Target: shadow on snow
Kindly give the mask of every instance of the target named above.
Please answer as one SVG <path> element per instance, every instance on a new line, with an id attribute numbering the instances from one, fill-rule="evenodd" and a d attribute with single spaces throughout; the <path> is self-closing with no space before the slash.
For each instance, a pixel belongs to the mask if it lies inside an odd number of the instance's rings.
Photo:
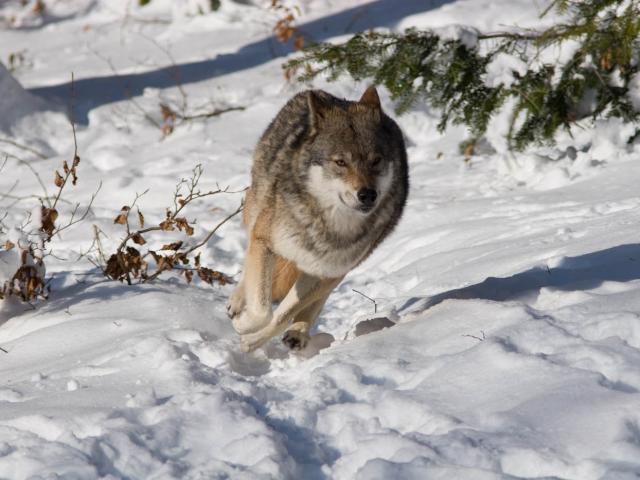
<path id="1" fill-rule="evenodd" d="M 558 290 L 569 291 L 589 290 L 597 287 L 606 281 L 624 282 L 640 279 L 640 244 L 626 244 L 574 257 L 566 257 L 559 266 L 553 268 L 535 267 L 512 276 L 503 278 L 489 277 L 479 283 L 465 287 L 448 291 L 429 297 L 415 297 L 408 300 L 399 308 L 399 312 L 420 312 L 439 304 L 448 299 L 481 299 L 495 301 L 525 300 L 536 296 L 541 288 L 550 287 Z"/>
<path id="2" fill-rule="evenodd" d="M 377 0 L 367 4 L 355 7 L 300 25 L 300 29 L 308 39 L 319 42 L 335 36 L 364 30 L 376 27 L 391 27 L 408 15 L 437 8 L 452 0 Z M 144 88 L 167 88 L 176 86 L 176 67 L 172 65 L 147 72 L 80 79 L 74 81 L 74 113 L 76 122 L 86 125 L 88 121 L 88 112 L 92 109 L 110 103 L 141 95 Z M 281 45 L 271 36 L 245 45 L 234 53 L 217 55 L 215 58 L 178 65 L 180 82 L 184 84 L 200 81 L 258 66 L 271 60 L 285 56 L 293 52 L 291 45 Z M 70 105 L 71 82 L 58 85 L 32 88 L 30 92 L 51 100 L 55 100 L 66 105 Z"/>

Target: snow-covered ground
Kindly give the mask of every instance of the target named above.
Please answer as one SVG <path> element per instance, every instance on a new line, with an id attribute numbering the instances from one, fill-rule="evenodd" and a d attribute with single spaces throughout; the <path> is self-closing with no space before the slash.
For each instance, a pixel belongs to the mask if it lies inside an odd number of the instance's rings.
<path id="1" fill-rule="evenodd" d="M 457 150 L 465 131 L 455 127 L 442 136 L 436 132 L 437 113 L 420 106 L 398 119 L 407 139 L 411 170 L 411 192 L 405 215 L 395 233 L 332 294 L 321 317 L 312 347 L 301 355 L 292 355 L 276 340 L 259 352 L 244 354 L 223 308 L 231 289 L 166 276 L 152 284 L 129 286 L 104 279 L 81 254 L 91 245 L 93 223 L 106 232 L 105 250 L 113 251 L 124 231 L 112 222 L 122 206 L 149 188 L 139 203 L 148 221 L 160 221 L 171 202 L 174 184 L 197 164 L 204 165 L 203 189 L 229 185 L 233 191 L 248 185 L 252 149 L 259 135 L 287 98 L 304 86 L 285 82 L 280 65 L 290 50 L 269 37 L 277 15 L 250 3 L 221 0 L 221 10 L 207 13 L 209 2 L 153 0 L 144 8 L 131 1 L 46 1 L 44 24 L 17 1 L 0 2 L 0 19 L 16 18 L 0 34 L 0 61 L 20 52 L 12 73 L 26 92 L 0 68 L 0 151 L 10 154 L 0 177 L 1 214 L 10 206 L 5 225 L 19 225 L 37 202 L 24 196 L 42 193 L 26 162 L 39 173 L 53 192 L 53 171 L 74 152 L 71 128 L 61 111 L 73 104 L 81 160 L 78 185 L 69 189 L 60 216 L 67 216 L 74 202 L 86 203 L 102 181 L 91 215 L 52 243 L 55 255 L 47 258 L 47 275 L 53 279 L 50 299 L 31 307 L 4 301 L 0 311 L 0 397 L 0 478 L 138 479 L 281 478 L 312 479 L 492 479 L 503 478 L 630 479 L 640 477 L 640 179 L 639 147 L 623 145 L 629 128 L 612 121 L 559 137 L 559 147 L 511 155 L 499 146 L 503 119 L 497 118 L 489 136 L 494 148 L 465 162 Z M 316 0 L 301 2 L 300 29 L 311 38 L 325 40 L 370 27 L 444 27 L 461 23 L 489 31 L 507 25 L 536 26 L 545 3 L 526 0 L 392 0 L 360 1 Z M 209 242 L 202 261 L 238 278 L 246 238 L 237 217 Z M 166 139 L 147 117 L 161 123 L 159 103 L 182 107 L 191 115 L 237 105 L 246 109 L 178 125 Z M 241 193 L 201 200 L 191 211 L 200 236 L 240 203 Z M 315 85 L 348 98 L 358 97 L 365 85 L 345 80 Z M 6 142 L 13 140 L 45 154 L 44 158 Z M 382 91 L 385 109 L 394 107 Z M 372 303 L 354 289 L 376 300 L 378 313 Z"/>

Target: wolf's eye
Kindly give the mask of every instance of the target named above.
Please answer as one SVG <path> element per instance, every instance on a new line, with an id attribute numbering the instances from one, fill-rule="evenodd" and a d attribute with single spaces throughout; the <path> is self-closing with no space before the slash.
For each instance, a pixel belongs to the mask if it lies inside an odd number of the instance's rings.
<path id="1" fill-rule="evenodd" d="M 346 162 L 342 159 L 336 159 L 335 162 L 336 165 L 340 167 L 346 167 Z"/>
<path id="2" fill-rule="evenodd" d="M 376 156 L 373 158 L 372 165 L 374 167 L 375 167 L 379 166 L 382 160 L 382 157 L 380 156 Z"/>

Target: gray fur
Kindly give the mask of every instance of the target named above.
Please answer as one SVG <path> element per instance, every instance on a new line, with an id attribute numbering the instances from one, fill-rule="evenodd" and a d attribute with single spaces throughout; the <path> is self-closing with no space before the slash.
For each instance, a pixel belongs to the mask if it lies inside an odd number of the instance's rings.
<path id="1" fill-rule="evenodd" d="M 284 331 L 292 321 L 284 341 L 292 348 L 303 348 L 309 338 L 309 331 L 331 291 L 349 271 L 365 259 L 393 229 L 401 217 L 408 193 L 408 166 L 402 133 L 396 123 L 382 111 L 375 88 L 370 87 L 358 102 L 343 100 L 319 90 L 303 92 L 293 97 L 280 111 L 263 134 L 255 150 L 251 187 L 247 194 L 245 220 L 250 236 L 243 277 L 230 299 L 228 309 L 236 329 L 241 335 L 242 348 L 247 351 L 253 350 Z M 270 306 L 274 285 L 280 293 L 273 296 L 282 300 L 274 312 Z M 275 262 L 284 263 L 294 269 L 274 271 Z"/>
<path id="2" fill-rule="evenodd" d="M 356 102 L 347 101 L 320 90 L 302 92 L 293 97 L 280 111 L 263 134 L 257 145 L 252 173 L 252 190 L 257 204 L 273 204 L 276 209 L 288 212 L 285 216 L 277 215 L 291 230 L 295 230 L 302 245 L 309 251 L 322 256 L 335 249 L 358 245 L 357 251 L 369 250 L 390 233 L 399 220 L 406 201 L 408 190 L 408 171 L 405 146 L 401 132 L 396 123 L 384 113 L 377 116 L 369 109 L 364 108 L 354 109 Z M 374 152 L 381 155 L 385 164 L 394 171 L 391 189 L 365 222 L 353 225 L 353 230 L 346 234 L 335 230 L 325 216 L 323 210 L 314 197 L 306 189 L 307 176 L 311 165 L 323 165 L 329 162 L 331 153 L 349 151 L 360 157 L 356 161 L 366 168 L 367 154 Z M 314 95 L 325 109 L 325 118 L 316 123 L 310 110 L 310 95 Z M 286 252 L 275 251 L 279 254 L 287 258 Z"/>

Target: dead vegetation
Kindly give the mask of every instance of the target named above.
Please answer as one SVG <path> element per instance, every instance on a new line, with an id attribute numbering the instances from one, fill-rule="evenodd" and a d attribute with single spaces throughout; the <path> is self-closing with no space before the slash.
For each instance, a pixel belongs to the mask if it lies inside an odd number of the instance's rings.
<path id="1" fill-rule="evenodd" d="M 0 299 L 16 297 L 25 302 L 48 298 L 49 290 L 45 277 L 45 258 L 53 253 L 49 243 L 62 232 L 85 219 L 89 213 L 100 188 L 93 194 L 87 206 L 83 210 L 78 202 L 65 217 L 61 218 L 59 208 L 68 185 L 76 186 L 78 179 L 78 167 L 80 163 L 76 138 L 75 125 L 71 122 L 74 144 L 74 151 L 70 161 L 63 160 L 59 170 L 54 171 L 53 180 L 56 190 L 53 195 L 49 195 L 45 183 L 35 169 L 28 163 L 19 159 L 18 165 L 27 165 L 42 187 L 43 195 L 37 197 L 40 202 L 39 221 L 35 222 L 30 213 L 24 221 L 17 229 L 20 237 L 16 242 L 7 239 L 3 242 L 1 252 L 5 258 L 9 252 L 15 252 L 19 259 L 17 268 L 9 280 L 0 285 Z M 8 228 L 3 222 L 0 226 L 0 234 L 5 235 Z M 1 168 L 5 168 L 10 155 L 6 154 Z M 8 211 L 1 216 L 3 220 L 7 217 Z M 16 202 L 25 199 L 16 196 Z M 3 196 L 11 198 L 10 195 Z"/>
<path id="2" fill-rule="evenodd" d="M 194 237 L 196 229 L 196 219 L 190 220 L 186 215 L 186 211 L 193 202 L 208 197 L 225 193 L 239 193 L 218 187 L 214 190 L 200 191 L 199 185 L 203 172 L 202 166 L 198 165 L 193 169 L 190 179 L 183 179 L 177 184 L 173 197 L 173 206 L 166 209 L 165 217 L 152 223 L 148 222 L 138 206 L 138 202 L 145 192 L 136 196 L 131 204 L 123 206 L 113 221 L 125 229 L 125 235 L 114 252 L 107 257 L 104 253 L 99 229 L 94 228 L 94 237 L 95 254 L 93 260 L 108 278 L 125 282 L 130 285 L 134 283 L 147 283 L 154 280 L 164 273 L 170 271 L 178 272 L 189 284 L 195 276 L 205 283 L 222 285 L 233 282 L 231 278 L 222 272 L 207 267 L 202 264 L 200 250 L 226 222 L 242 211 L 242 205 L 222 220 L 197 241 L 191 241 Z M 175 240 L 176 232 L 183 238 Z M 152 249 L 151 244 L 158 245 Z M 166 240 L 168 236 L 172 241 Z"/>
<path id="3" fill-rule="evenodd" d="M 271 9 L 279 14 L 279 18 L 276 23 L 273 29 L 274 34 L 277 40 L 282 43 L 286 43 L 292 40 L 292 48 L 297 51 L 302 49 L 305 44 L 305 37 L 296 25 L 296 21 L 301 15 L 301 11 L 298 6 L 290 7 L 284 5 L 282 0 L 271 0 Z"/>
<path id="4" fill-rule="evenodd" d="M 125 234 L 111 255 L 105 255 L 102 239 L 104 235 L 97 225 L 93 225 L 93 242 L 88 251 L 80 256 L 88 258 L 107 278 L 131 284 L 152 282 L 165 272 L 175 271 L 189 283 L 195 278 L 210 285 L 216 284 L 223 285 L 234 282 L 231 277 L 202 263 L 200 251 L 225 223 L 242 211 L 242 204 L 200 237 L 196 237 L 197 221 L 186 216 L 189 206 L 199 200 L 220 194 L 238 192 L 216 186 L 216 189 L 203 191 L 199 187 L 203 172 L 202 166 L 197 165 L 188 179 L 181 179 L 176 186 L 173 196 L 172 206 L 166 209 L 164 217 L 153 222 L 148 221 L 138 205 L 145 192 L 136 196 L 130 204 L 123 206 L 112 221 L 124 229 Z M 39 299 L 47 299 L 50 291 L 45 274 L 45 258 L 53 254 L 49 245 L 61 232 L 86 219 L 97 193 L 92 196 L 87 206 L 82 209 L 76 204 L 62 222 L 58 207 L 63 197 L 64 190 L 77 184 L 80 159 L 76 143 L 73 156 L 69 161 L 65 160 L 53 175 L 53 183 L 57 189 L 53 195 L 40 196 L 40 217 L 36 225 L 30 215 L 19 228 L 21 238 L 17 243 L 7 239 L 0 245 L 0 254 L 12 253 L 19 257 L 19 266 L 8 281 L 0 286 L 0 299 L 14 297 L 30 303 Z M 5 237 L 9 229 L 4 221 L 7 216 L 6 212 L 0 216 L 0 238 Z M 8 160 L 6 156 L 0 171 Z"/>
<path id="5" fill-rule="evenodd" d="M 13 297 L 29 303 L 50 296 L 50 282 L 46 275 L 45 261 L 48 256 L 55 256 L 52 245 L 62 232 L 85 220 L 101 187 L 99 186 L 84 208 L 65 199 L 67 192 L 77 184 L 80 161 L 73 118 L 71 122 L 74 149 L 73 154 L 53 171 L 49 181 L 32 160 L 49 161 L 50 153 L 41 151 L 10 138 L 0 137 L 0 146 L 9 145 L 12 149 L 8 152 L 0 151 L 5 156 L 0 172 L 10 159 L 12 168 L 27 168 L 40 185 L 41 193 L 19 196 L 14 193 L 19 180 L 6 191 L 0 193 L 0 201 L 9 199 L 5 212 L 0 211 L 0 262 L 16 265 L 16 271 L 9 275 L 4 271 L 4 283 L 0 283 L 0 300 Z M 163 218 L 149 222 L 137 206 L 142 195 L 137 195 L 131 204 L 123 206 L 113 221 L 124 229 L 124 236 L 113 251 L 105 255 L 102 241 L 103 233 L 98 226 L 93 225 L 93 240 L 87 252 L 79 255 L 92 261 L 106 277 L 129 284 L 150 282 L 167 272 L 174 271 L 190 283 L 196 278 L 210 285 L 231 283 L 232 279 L 227 275 L 202 263 L 201 250 L 223 225 L 242 210 L 242 205 L 196 239 L 197 222 L 187 216 L 188 207 L 194 202 L 209 196 L 230 192 L 228 188 L 201 191 L 198 186 L 203 172 L 199 164 L 194 169 L 190 178 L 179 181 L 173 196 L 173 206 L 167 209 Z M 164 53 L 170 65 L 169 69 L 178 92 L 173 99 L 161 98 L 158 104 L 159 112 L 129 96 L 128 100 L 146 120 L 160 131 L 162 141 L 184 123 L 209 119 L 229 112 L 245 110 L 245 106 L 220 104 L 212 100 L 205 105 L 192 106 L 181 80 L 180 67 L 176 63 L 169 48 L 161 45 L 156 40 L 145 37 Z M 293 24 L 300 10 L 283 7 L 279 1 L 273 0 L 272 7 L 284 15 L 273 30 L 280 41 L 294 40 L 294 45 L 301 49 L 304 40 Z M 35 200 L 39 203 L 38 209 L 31 212 L 20 226 L 15 226 L 15 215 L 11 216 L 11 229 L 4 222 L 9 211 L 14 212 L 23 202 L 33 204 Z M 40 17 L 45 14 L 45 4 L 40 1 L 24 2 L 24 7 L 33 8 L 32 14 Z M 121 77 L 111 60 L 96 51 L 92 52 L 108 64 L 116 78 Z M 12 67 L 23 61 L 24 51 L 12 58 Z M 178 235 L 183 238 L 160 241 Z M 71 90 L 74 98 L 72 75 Z"/>

